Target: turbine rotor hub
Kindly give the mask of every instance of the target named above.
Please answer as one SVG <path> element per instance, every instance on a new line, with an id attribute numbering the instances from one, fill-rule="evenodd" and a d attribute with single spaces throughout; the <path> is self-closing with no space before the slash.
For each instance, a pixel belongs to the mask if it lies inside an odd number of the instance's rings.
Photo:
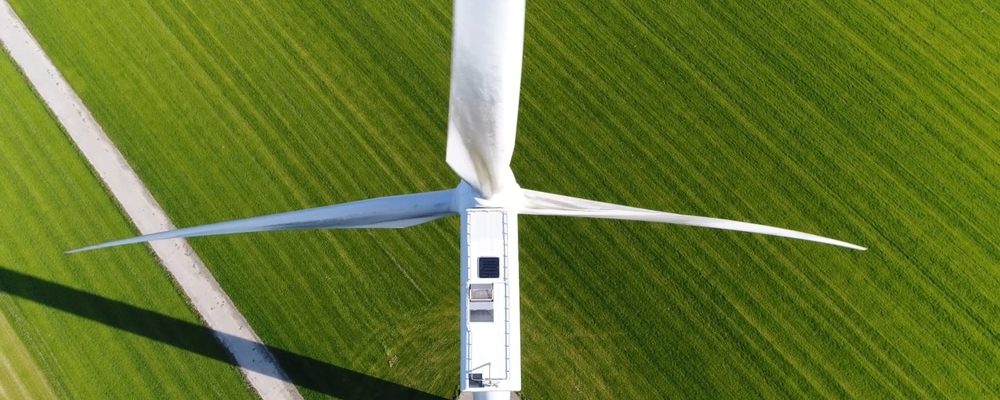
<path id="1" fill-rule="evenodd" d="M 516 183 L 507 186 L 507 188 L 500 192 L 494 193 L 489 197 L 484 197 L 482 193 L 477 190 L 470 184 L 463 180 L 455 189 L 455 212 L 461 212 L 470 208 L 502 208 L 514 210 L 520 210 L 525 202 L 523 191 Z"/>

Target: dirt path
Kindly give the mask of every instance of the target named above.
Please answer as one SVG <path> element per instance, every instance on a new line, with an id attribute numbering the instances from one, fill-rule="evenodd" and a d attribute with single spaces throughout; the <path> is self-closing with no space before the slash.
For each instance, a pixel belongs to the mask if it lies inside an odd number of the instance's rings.
<path id="1" fill-rule="evenodd" d="M 170 220 L 76 94 L 64 79 L 30 33 L 5 0 L 0 0 L 0 41 L 50 110 L 140 232 L 146 234 L 174 228 Z M 183 291 L 196 311 L 210 328 L 221 333 L 216 336 L 233 356 L 251 387 L 264 399 L 301 399 L 300 395 L 233 303 L 185 240 L 154 241 L 150 246 L 164 267 Z"/>

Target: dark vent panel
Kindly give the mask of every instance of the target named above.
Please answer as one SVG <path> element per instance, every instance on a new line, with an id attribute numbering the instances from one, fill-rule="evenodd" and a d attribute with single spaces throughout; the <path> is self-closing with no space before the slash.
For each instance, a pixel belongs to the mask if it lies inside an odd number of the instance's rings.
<path id="1" fill-rule="evenodd" d="M 480 257 L 478 261 L 478 278 L 499 278 L 499 266 L 500 262 L 498 257 Z"/>

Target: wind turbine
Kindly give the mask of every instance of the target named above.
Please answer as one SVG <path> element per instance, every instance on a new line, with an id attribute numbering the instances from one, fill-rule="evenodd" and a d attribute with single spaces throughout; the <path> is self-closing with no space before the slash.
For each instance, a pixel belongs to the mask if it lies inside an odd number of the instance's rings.
<path id="1" fill-rule="evenodd" d="M 460 216 L 460 305 L 461 356 L 459 376 L 461 391 L 472 391 L 476 399 L 506 399 L 521 386 L 517 215 L 522 214 L 635 220 L 757 233 L 811 241 L 861 250 L 866 248 L 838 240 L 786 229 L 737 221 L 648 210 L 524 189 L 519 186 L 510 167 L 514 147 L 522 64 L 525 0 L 456 0 L 454 4 L 453 41 L 447 151 L 446 161 L 462 180 L 455 189 L 378 198 L 167 231 L 80 248 L 69 253 L 164 239 L 268 231 L 330 228 L 405 228 L 455 214 Z"/>

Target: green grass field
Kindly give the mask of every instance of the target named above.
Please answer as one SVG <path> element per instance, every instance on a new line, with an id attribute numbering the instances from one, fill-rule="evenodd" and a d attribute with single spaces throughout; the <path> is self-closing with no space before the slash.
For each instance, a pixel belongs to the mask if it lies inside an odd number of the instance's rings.
<path id="1" fill-rule="evenodd" d="M 519 139 L 513 167 L 524 187 L 657 209 L 738 219 L 819 233 L 871 247 L 863 253 L 806 243 L 741 234 L 625 222 L 526 218 L 521 219 L 524 393 L 529 398 L 792 397 L 1000 397 L 1000 127 L 1000 10 L 985 1 L 946 5 L 915 2 L 679 2 L 529 1 Z M 444 162 L 451 5 L 446 1 L 394 4 L 359 2 L 242 2 L 92 1 L 82 5 L 14 0 L 13 5 L 177 224 L 190 225 L 384 195 L 452 187 L 458 182 Z M 322 231 L 194 239 L 193 245 L 265 341 L 326 366 L 278 354 L 307 397 L 374 398 L 395 385 L 447 397 L 457 385 L 457 226 L 451 219 L 403 231 Z M 126 249 L 83 254 L 66 262 L 110 262 L 142 250 Z M 80 238 L 65 248 L 128 235 L 123 229 Z M 66 228 L 93 224 L 66 219 Z"/>
<path id="2" fill-rule="evenodd" d="M 29 86 L 6 53 L 0 52 L 0 177 L 0 309 L 0 399 L 84 398 L 245 398 L 250 395 L 243 380 L 208 330 L 185 328 L 201 324 L 148 251 L 140 248 L 86 258 L 67 258 L 61 250 L 97 235 L 130 234 L 129 226 L 95 176 Z"/>

